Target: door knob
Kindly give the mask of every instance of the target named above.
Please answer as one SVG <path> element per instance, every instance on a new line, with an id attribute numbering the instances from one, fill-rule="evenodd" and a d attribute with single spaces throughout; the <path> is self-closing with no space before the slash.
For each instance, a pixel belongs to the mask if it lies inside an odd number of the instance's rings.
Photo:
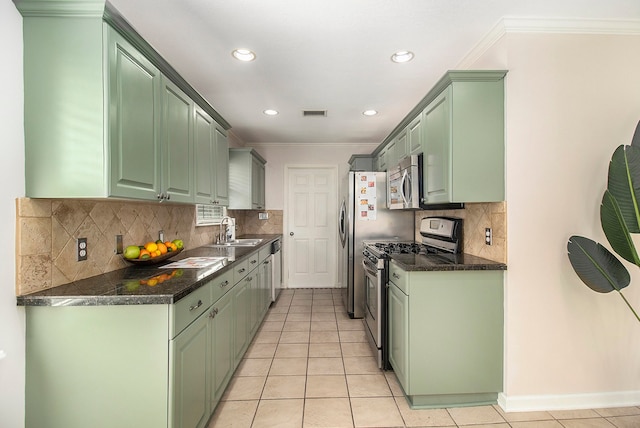
<path id="1" fill-rule="evenodd" d="M 290 236 L 294 236 L 294 232 L 290 232 Z"/>

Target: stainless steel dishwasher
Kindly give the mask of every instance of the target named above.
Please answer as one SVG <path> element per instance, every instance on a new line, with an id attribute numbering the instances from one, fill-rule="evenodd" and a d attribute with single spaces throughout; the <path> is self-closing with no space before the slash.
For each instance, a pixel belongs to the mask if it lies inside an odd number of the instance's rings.
<path id="1" fill-rule="evenodd" d="M 271 298 L 272 302 L 275 302 L 280 292 L 282 283 L 282 271 L 281 248 L 281 239 L 277 239 L 272 243 L 271 250 L 272 274 L 272 283 Z"/>

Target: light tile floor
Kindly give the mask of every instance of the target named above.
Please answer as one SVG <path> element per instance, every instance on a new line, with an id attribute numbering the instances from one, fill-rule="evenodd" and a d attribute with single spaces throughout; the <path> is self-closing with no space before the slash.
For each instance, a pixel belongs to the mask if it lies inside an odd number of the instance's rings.
<path id="1" fill-rule="evenodd" d="M 362 321 L 349 319 L 341 300 L 339 289 L 297 289 L 282 291 L 277 303 L 271 307 L 229 385 L 209 424 L 209 428 L 236 427 L 240 428 L 401 427 L 459 427 L 464 426 L 506 428 L 623 428 L 640 427 L 640 407 L 567 411 L 504 413 L 499 406 L 489 406 L 420 410 L 411 410 L 408 406 L 393 372 L 384 372 L 378 369 L 372 352 L 367 342 Z"/>

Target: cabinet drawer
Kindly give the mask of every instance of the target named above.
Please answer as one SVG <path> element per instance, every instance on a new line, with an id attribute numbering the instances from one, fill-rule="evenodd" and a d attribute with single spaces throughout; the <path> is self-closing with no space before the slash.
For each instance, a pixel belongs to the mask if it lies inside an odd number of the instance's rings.
<path id="1" fill-rule="evenodd" d="M 389 276 L 389 280 L 392 282 L 401 290 L 407 295 L 409 295 L 409 276 L 408 272 L 400 268 L 396 265 L 394 263 L 390 263 Z"/>
<path id="2" fill-rule="evenodd" d="M 259 266 L 259 252 L 257 251 L 251 255 L 250 256 L 248 260 L 248 268 L 249 272 L 250 272 Z"/>
<path id="3" fill-rule="evenodd" d="M 211 296 L 210 287 L 206 286 L 202 286 L 180 300 L 176 303 L 170 306 L 170 317 L 169 321 L 170 329 L 170 337 L 173 338 L 179 334 L 183 330 L 200 315 L 208 309 L 212 303 Z"/>
<path id="4" fill-rule="evenodd" d="M 271 245 L 267 245 L 259 251 L 259 261 L 262 262 L 266 259 L 271 255 Z"/>
<path id="5" fill-rule="evenodd" d="M 233 283 L 236 284 L 243 278 L 248 274 L 249 270 L 248 265 L 249 261 L 248 259 L 241 262 L 239 262 L 235 263 L 233 269 Z"/>
<path id="6" fill-rule="evenodd" d="M 212 280 L 210 283 L 211 298 L 211 302 L 214 303 L 221 297 L 229 290 L 233 287 L 234 283 L 234 270 L 228 270 L 228 271 Z"/>

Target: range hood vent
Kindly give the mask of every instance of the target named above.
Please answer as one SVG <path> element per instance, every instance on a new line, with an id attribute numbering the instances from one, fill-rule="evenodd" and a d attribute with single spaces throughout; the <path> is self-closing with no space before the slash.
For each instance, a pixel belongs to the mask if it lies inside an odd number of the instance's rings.
<path id="1" fill-rule="evenodd" d="M 327 115 L 327 110 L 303 110 L 303 117 L 326 117 Z"/>

